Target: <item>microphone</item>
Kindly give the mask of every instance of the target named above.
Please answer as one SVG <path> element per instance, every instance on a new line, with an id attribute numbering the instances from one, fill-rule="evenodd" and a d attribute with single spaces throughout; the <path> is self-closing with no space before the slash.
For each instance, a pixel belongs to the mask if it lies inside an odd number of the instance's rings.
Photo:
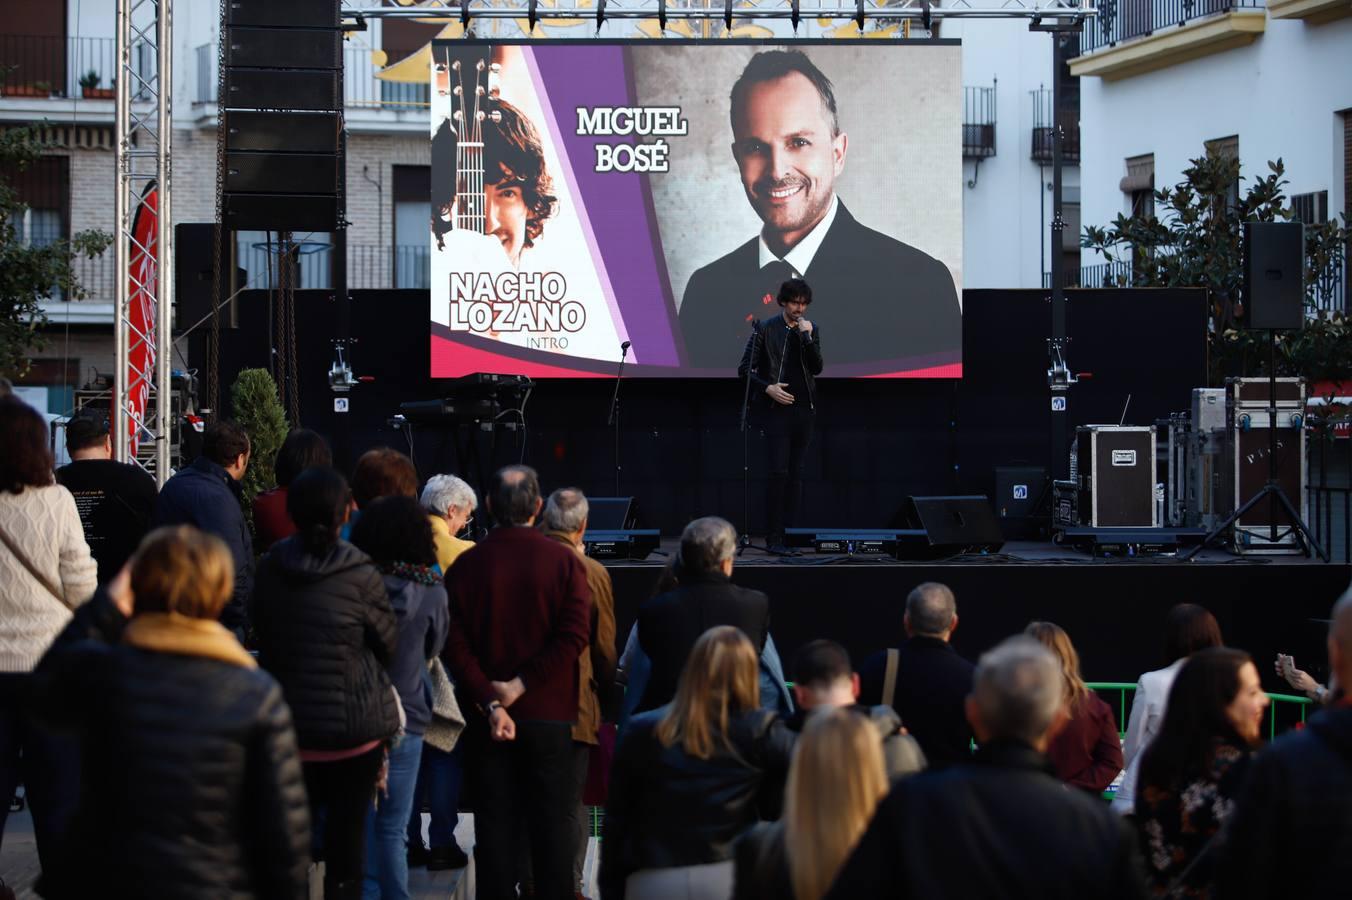
<path id="1" fill-rule="evenodd" d="M 632 342 L 626 340 L 621 343 L 621 351 L 627 351 L 630 347 Z"/>

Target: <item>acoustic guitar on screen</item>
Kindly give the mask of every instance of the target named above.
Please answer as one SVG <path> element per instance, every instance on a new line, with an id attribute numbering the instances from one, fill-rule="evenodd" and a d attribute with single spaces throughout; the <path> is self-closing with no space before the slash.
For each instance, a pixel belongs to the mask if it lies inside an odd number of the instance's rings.
<path id="1" fill-rule="evenodd" d="M 498 110 L 500 65 L 481 58 L 467 65 L 465 60 L 452 58 L 449 49 L 437 48 L 442 57 L 434 64 L 434 84 L 439 97 L 449 99 L 450 115 L 443 118 L 434 131 L 432 142 L 432 230 L 439 251 L 448 254 L 454 270 L 495 274 L 512 270 L 512 264 L 499 238 L 487 233 L 487 204 L 485 190 L 485 163 L 484 124 L 502 120 Z"/>

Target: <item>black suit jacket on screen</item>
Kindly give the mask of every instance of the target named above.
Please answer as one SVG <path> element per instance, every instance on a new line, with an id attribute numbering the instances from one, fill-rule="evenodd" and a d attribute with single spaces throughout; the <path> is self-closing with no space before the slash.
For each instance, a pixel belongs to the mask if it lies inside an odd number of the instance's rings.
<path id="1" fill-rule="evenodd" d="M 827 367 L 848 363 L 916 359 L 915 365 L 935 365 L 960 361 L 961 315 L 953 278 L 944 264 L 921 251 L 858 223 L 841 201 L 831 225 L 806 272 L 801 273 L 814 292 L 808 318 L 826 328 L 833 337 Z M 745 345 L 751 323 L 775 312 L 772 286 L 764 284 L 759 265 L 758 236 L 698 271 L 689 278 L 679 315 L 690 364 L 699 368 L 732 367 Z"/>

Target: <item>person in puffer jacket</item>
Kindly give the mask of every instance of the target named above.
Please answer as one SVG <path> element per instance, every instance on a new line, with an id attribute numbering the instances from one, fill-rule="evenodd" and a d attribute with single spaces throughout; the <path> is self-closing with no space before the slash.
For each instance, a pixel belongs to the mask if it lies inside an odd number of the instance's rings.
<path id="1" fill-rule="evenodd" d="M 360 897 L 364 864 L 366 811 L 373 802 L 387 743 L 400 728 L 398 702 L 387 671 L 396 650 L 397 621 L 380 574 L 367 555 L 338 537 L 351 501 L 346 479 L 329 467 L 313 467 L 302 472 L 288 487 L 287 507 L 298 533 L 277 543 L 259 564 L 251 606 L 261 664 L 278 679 L 294 716 L 312 817 L 324 826 L 316 838 L 315 856 L 325 860 L 324 893 L 326 900 L 348 900 Z"/>
<path id="2" fill-rule="evenodd" d="M 363 896 L 369 900 L 408 900 L 408 825 L 412 812 L 425 731 L 432 714 L 427 678 L 428 662 L 438 656 L 446 639 L 449 621 L 447 594 L 438 568 L 432 526 L 419 502 L 411 497 L 387 496 L 369 503 L 351 532 L 354 545 L 368 553 L 380 571 L 399 625 L 397 649 L 388 669 L 406 714 L 405 734 L 390 751 L 387 786 L 366 819 L 368 851 Z"/>
<path id="3" fill-rule="evenodd" d="M 47 898 L 158 898 L 162 900 L 209 898 L 257 898 L 301 900 L 307 896 L 310 822 L 292 719 L 280 687 L 216 619 L 231 596 L 235 564 L 224 541 L 189 526 L 172 526 L 148 534 L 124 571 L 78 611 L 37 667 L 34 677 L 36 705 L 54 726 L 75 729 L 82 749 L 82 794 L 72 830 L 58 852 L 59 864 L 46 869 L 37 889 Z"/>

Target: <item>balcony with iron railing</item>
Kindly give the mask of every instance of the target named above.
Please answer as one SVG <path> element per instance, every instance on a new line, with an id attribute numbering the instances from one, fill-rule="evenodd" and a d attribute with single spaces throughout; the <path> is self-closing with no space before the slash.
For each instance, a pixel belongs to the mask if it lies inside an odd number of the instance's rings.
<path id="1" fill-rule="evenodd" d="M 1306 302 L 1306 311 L 1308 318 L 1322 314 L 1348 313 L 1344 268 L 1340 259 L 1307 283 Z M 1130 260 L 1103 263 L 1067 270 L 1062 273 L 1063 287 L 1108 288 L 1143 286 L 1143 278 L 1135 270 Z M 1044 289 L 1051 288 L 1051 274 L 1044 271 L 1042 281 Z"/>
<path id="2" fill-rule="evenodd" d="M 107 110 L 111 114 L 119 62 L 114 38 L 0 34 L 0 96 L 4 97 L 8 112 L 30 115 L 41 110 L 30 109 L 31 101 L 68 101 L 72 100 L 105 101 Z M 137 42 L 132 46 L 131 61 L 138 75 L 136 86 L 140 87 L 153 81 L 156 63 L 153 48 L 144 42 Z M 132 99 L 145 99 L 141 90 Z M 23 106 L 11 101 L 27 102 Z"/>
<path id="3" fill-rule="evenodd" d="M 363 123 L 379 124 L 396 121 L 407 122 L 422 129 L 426 128 L 426 111 L 430 104 L 430 89 L 428 84 L 384 81 L 376 77 L 382 67 L 375 65 L 370 48 L 348 47 L 343 50 L 345 109 L 349 111 L 348 120 L 349 130 L 361 130 Z M 206 109 L 217 105 L 219 45 L 210 43 L 195 47 L 195 73 L 194 105 L 202 115 L 214 116 L 214 109 Z"/>
<path id="4" fill-rule="evenodd" d="M 1267 18 L 1264 0 L 1100 0 L 1097 17 L 1085 18 L 1080 35 L 1081 55 L 1070 61 L 1070 73 L 1075 76 L 1097 76 L 1112 80 L 1129 77 L 1248 44 L 1265 30 Z"/>
<path id="5" fill-rule="evenodd" d="M 388 246 L 379 245 L 349 244 L 347 248 L 347 287 L 352 290 L 389 289 L 427 289 L 430 285 L 430 246 L 425 244 Z M 238 264 L 247 274 L 247 287 L 264 289 L 278 286 L 282 281 L 282 262 L 290 266 L 287 281 L 297 289 L 329 289 L 333 287 L 334 253 L 326 241 L 304 241 L 299 252 L 284 254 L 276 247 L 252 242 L 239 249 Z"/>
<path id="6" fill-rule="evenodd" d="M 1031 159 L 1045 165 L 1053 162 L 1054 127 L 1059 124 L 1063 131 L 1062 158 L 1065 163 L 1078 164 L 1080 159 L 1079 105 L 1063 102 L 1053 117 L 1053 93 L 1051 89 L 1040 88 L 1030 92 L 1033 105 L 1033 123 L 1031 149 Z"/>
<path id="7" fill-rule="evenodd" d="M 994 156 L 996 152 L 996 87 L 963 87 L 964 105 L 962 133 L 963 156 L 967 159 L 980 159 Z"/>

